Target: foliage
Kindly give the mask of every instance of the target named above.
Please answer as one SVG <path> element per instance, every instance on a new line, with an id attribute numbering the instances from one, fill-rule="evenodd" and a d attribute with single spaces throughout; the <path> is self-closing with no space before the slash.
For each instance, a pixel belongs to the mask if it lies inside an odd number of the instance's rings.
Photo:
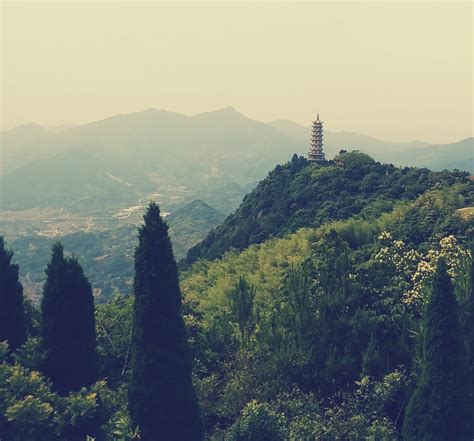
<path id="1" fill-rule="evenodd" d="M 181 289 L 167 229 L 155 204 L 148 208 L 136 253 L 135 297 L 117 296 L 95 308 L 96 335 L 100 382 L 67 394 L 57 394 L 46 377 L 31 385 L 30 374 L 41 365 L 45 354 L 35 309 L 26 306 L 31 338 L 12 355 L 0 342 L 1 398 L 8 402 L 8 421 L 2 408 L 1 428 L 12 439 L 74 439 L 87 435 L 93 440 L 169 439 L 202 439 L 196 399 L 201 409 L 206 440 L 282 439 L 291 441 L 344 440 L 400 441 L 407 401 L 411 401 L 404 425 L 421 429 L 413 438 L 431 437 L 433 427 L 448 440 L 443 430 L 454 421 L 461 430 L 473 405 L 472 397 L 460 393 L 470 388 L 463 361 L 472 374 L 474 363 L 474 318 L 472 250 L 467 250 L 473 222 L 458 211 L 473 202 L 473 193 L 461 172 L 432 173 L 428 171 L 382 165 L 360 152 L 345 153 L 324 165 L 309 164 L 296 155 L 289 164 L 277 167 L 215 235 L 206 252 L 222 256 L 211 261 L 200 259 L 181 274 Z M 437 274 L 436 267 L 444 261 L 453 286 Z M 55 268 L 68 268 L 61 249 Z M 58 287 L 60 278 L 51 278 L 44 290 Z M 423 421 L 409 422 L 421 408 Z M 58 315 L 48 323 L 61 325 L 63 319 Z"/>
<path id="2" fill-rule="evenodd" d="M 290 424 L 290 440 L 299 441 L 313 440 L 328 441 L 348 440 L 361 441 L 394 441 L 398 439 L 396 428 L 397 421 L 400 417 L 403 403 L 400 399 L 400 395 L 406 386 L 407 378 L 403 372 L 395 371 L 388 374 L 378 382 L 367 376 L 356 382 L 356 388 L 351 392 L 337 393 L 325 406 L 315 403 L 312 406 L 308 403 L 314 402 L 314 397 L 293 393 L 288 396 L 280 397 L 278 402 L 281 409 L 285 409 L 292 416 Z"/>
<path id="3" fill-rule="evenodd" d="M 25 313 L 23 303 L 23 289 L 18 277 L 18 265 L 11 263 L 13 253 L 5 249 L 5 243 L 3 237 L 0 236 L 0 341 L 8 341 L 10 348 L 14 351 L 26 341 L 27 335 Z"/>
<path id="4" fill-rule="evenodd" d="M 241 415 L 235 424 L 230 428 L 228 433 L 224 438 L 225 441 L 282 441 L 287 440 L 287 423 L 283 414 L 275 412 L 267 403 L 259 403 L 253 400 L 243 409 Z"/>
<path id="5" fill-rule="evenodd" d="M 237 283 L 229 294 L 231 317 L 237 323 L 240 335 L 240 340 L 243 346 L 249 345 L 251 336 L 255 328 L 255 312 L 254 303 L 256 292 L 256 288 L 248 283 L 242 275 Z"/>
<path id="6" fill-rule="evenodd" d="M 222 256 L 225 252 L 233 248 L 242 250 L 254 243 L 260 243 L 272 237 L 281 236 L 302 227 L 314 227 L 333 220 L 345 220 L 357 214 L 370 220 L 392 209 L 396 202 L 413 200 L 418 196 L 435 186 L 439 188 L 465 182 L 467 173 L 455 172 L 432 172 L 426 169 L 410 168 L 397 168 L 392 165 L 381 164 L 364 154 L 356 152 L 343 154 L 343 161 L 329 162 L 324 165 L 309 163 L 303 158 L 294 156 L 292 160 L 283 166 L 278 166 L 246 197 L 237 211 L 226 219 L 222 225 L 211 231 L 202 242 L 189 250 L 185 263 L 188 266 L 200 258 L 211 259 Z M 456 208 L 461 208 L 463 200 L 455 203 Z M 467 187 L 464 185 L 464 192 L 469 195 Z M 450 205 L 448 209 L 454 215 L 454 211 Z M 424 240 L 425 235 L 417 234 Z M 425 228 L 425 224 L 421 223 L 421 228 Z"/>
<path id="7" fill-rule="evenodd" d="M 201 335 L 202 346 L 196 348 L 197 384 L 206 425 L 218 439 L 220 426 L 226 427 L 244 405 L 253 400 L 274 400 L 283 390 L 291 390 L 295 382 L 305 394 L 314 394 L 328 404 L 328 419 L 332 409 L 340 414 L 345 407 L 337 410 L 341 391 L 351 390 L 351 385 L 368 374 L 376 384 L 400 366 L 418 368 L 419 317 L 423 312 L 423 302 L 407 306 L 405 296 L 418 279 L 415 275 L 420 264 L 430 256 L 442 256 L 449 259 L 466 306 L 469 298 L 465 272 L 471 269 L 464 262 L 468 257 L 466 250 L 452 235 L 444 237 L 430 249 L 410 248 L 387 232 L 377 232 L 377 227 L 358 243 L 351 240 L 351 232 L 356 232 L 359 224 L 364 228 L 364 221 L 349 220 L 344 222 L 331 223 L 314 230 L 303 229 L 282 239 L 274 239 L 248 248 L 241 253 L 229 252 L 221 259 L 210 262 L 200 261 L 185 275 L 182 284 L 186 302 L 190 302 L 190 320 Z M 231 296 L 243 273 L 251 285 L 257 286 L 254 302 L 256 306 L 255 327 L 252 345 L 245 352 L 231 343 L 234 331 Z M 404 379 L 394 400 L 378 420 L 369 422 L 361 417 L 363 411 L 353 420 L 347 415 L 347 431 L 357 430 L 359 439 L 396 439 L 403 420 L 403 396 L 408 393 Z M 424 277 L 418 280 L 420 292 L 427 293 L 432 277 Z M 331 439 L 338 431 L 334 428 L 325 439 Z M 342 234 L 352 245 L 341 238 Z M 301 423 L 307 429 L 309 423 Z M 355 429 L 357 420 L 361 424 Z"/>
<path id="8" fill-rule="evenodd" d="M 105 304 L 101 304 L 96 307 L 96 324 L 97 348 L 99 363 L 99 377 L 106 377 L 110 385 L 116 385 L 128 380 L 128 376 L 130 368 L 132 333 L 132 314 L 133 298 L 116 296 L 109 302 Z"/>
<path id="9" fill-rule="evenodd" d="M 12 364 L 5 361 L 0 366 L 0 438 L 15 441 L 20 441 L 33 439 L 38 441 L 71 440 L 83 440 L 85 436 L 84 431 L 101 439 L 101 433 L 96 426 L 98 420 L 104 422 L 110 419 L 117 411 L 117 403 L 113 392 L 109 391 L 104 382 L 98 382 L 89 388 L 83 388 L 79 391 L 63 396 L 56 394 L 52 389 L 51 382 L 37 371 L 28 369 L 17 363 Z"/>
<path id="10" fill-rule="evenodd" d="M 46 271 L 47 275 L 41 307 L 42 311 L 42 341 L 45 352 L 45 359 L 43 365 L 43 371 L 47 377 L 51 379 L 56 390 L 63 394 L 78 390 L 82 387 L 92 384 L 97 378 L 97 362 L 94 305 L 91 287 L 77 260 L 73 258 L 64 258 L 62 244 L 56 243 L 52 251 L 52 257 Z"/>
<path id="11" fill-rule="evenodd" d="M 159 207 L 151 202 L 144 217 L 144 224 L 139 231 L 139 243 L 135 255 L 135 295 L 133 311 L 132 369 L 129 387 L 129 406 L 132 424 L 139 427 L 141 438 L 145 440 L 163 439 L 180 441 L 184 439 L 191 441 L 202 439 L 202 427 L 191 377 L 192 363 L 186 342 L 186 332 L 181 314 L 181 297 L 176 266 L 168 234 L 168 228 L 161 218 Z"/>
<path id="12" fill-rule="evenodd" d="M 386 270 L 398 274 L 400 286 L 403 287 L 403 302 L 408 306 L 419 309 L 426 299 L 427 293 L 426 289 L 430 284 L 434 275 L 437 262 L 441 258 L 446 260 L 448 267 L 448 273 L 453 280 L 455 285 L 459 289 L 465 289 L 465 266 L 469 256 L 468 250 L 461 246 L 455 236 L 451 235 L 442 238 L 435 248 L 430 249 L 425 253 L 420 252 L 415 249 L 407 247 L 402 240 L 393 240 L 391 233 L 385 231 L 380 234 L 379 239 L 382 246 L 373 259 Z"/>
<path id="13" fill-rule="evenodd" d="M 44 353 L 41 338 L 36 337 L 34 338 L 29 338 L 13 355 L 13 359 L 20 365 L 31 370 L 40 370 L 44 365 L 45 354 Z"/>
<path id="14" fill-rule="evenodd" d="M 464 344 L 458 316 L 458 307 L 445 260 L 439 259 L 434 276 L 432 291 L 426 306 L 424 330 L 424 349 L 422 371 L 416 388 L 407 408 L 403 431 L 405 441 L 439 441 L 448 439 L 465 440 L 471 440 L 474 433 L 472 425 L 473 417 L 472 399 L 469 393 L 470 383 L 468 379 Z"/>

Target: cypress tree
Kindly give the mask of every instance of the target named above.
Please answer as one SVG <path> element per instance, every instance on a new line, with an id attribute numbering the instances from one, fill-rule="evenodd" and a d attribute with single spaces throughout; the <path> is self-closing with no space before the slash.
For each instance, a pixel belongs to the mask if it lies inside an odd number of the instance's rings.
<path id="1" fill-rule="evenodd" d="M 64 258 L 62 245 L 58 242 L 53 247 L 51 260 L 46 269 L 47 280 L 44 286 L 41 308 L 42 314 L 42 337 L 45 350 L 44 373 L 52 380 L 54 388 L 61 394 L 66 394 L 92 384 L 97 378 L 97 363 L 94 304 L 92 289 L 78 261 L 74 258 Z"/>
<path id="2" fill-rule="evenodd" d="M 133 426 L 139 426 L 142 441 L 193 441 L 202 439 L 202 425 L 191 377 L 192 362 L 187 344 L 186 330 L 181 314 L 181 298 L 176 263 L 174 259 L 167 226 L 161 218 L 158 205 L 151 202 L 144 217 L 144 224 L 139 231 L 139 243 L 135 253 L 134 307 L 133 314 L 132 372 L 129 387 L 129 408 Z"/>
<path id="3" fill-rule="evenodd" d="M 27 337 L 26 324 L 23 300 L 23 288 L 19 280 L 19 270 L 18 265 L 11 263 L 13 253 L 5 249 L 4 238 L 0 236 L 0 341 L 7 341 L 11 350 L 15 350 L 25 342 Z"/>
<path id="4" fill-rule="evenodd" d="M 458 307 L 450 277 L 447 273 L 445 260 L 440 259 L 435 274 L 431 294 L 426 306 L 424 321 L 424 350 L 421 377 L 410 401 L 407 407 L 403 430 L 404 436 L 404 441 L 445 441 L 449 440 L 464 441 L 472 441 L 472 405 L 469 393 L 469 384 L 466 367 L 466 354 L 458 316 Z"/>
<path id="5" fill-rule="evenodd" d="M 469 279 L 467 310 L 466 314 L 467 318 L 465 325 L 467 343 L 468 353 L 468 362 L 469 376 L 471 380 L 471 389 L 474 394 L 474 243 L 471 243 L 470 248 L 470 266 L 468 275 Z"/>

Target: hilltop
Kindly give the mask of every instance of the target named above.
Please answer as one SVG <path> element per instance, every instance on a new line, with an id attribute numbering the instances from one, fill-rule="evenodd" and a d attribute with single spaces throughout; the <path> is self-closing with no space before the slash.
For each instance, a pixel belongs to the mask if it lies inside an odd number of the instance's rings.
<path id="1" fill-rule="evenodd" d="M 173 242 L 173 248 L 176 259 L 180 259 L 185 257 L 187 250 L 197 243 L 213 228 L 221 224 L 224 220 L 226 216 L 203 201 L 201 200 L 195 200 L 176 211 L 165 219 L 170 227 L 169 232 Z"/>
<path id="2" fill-rule="evenodd" d="M 428 190 L 452 185 L 467 183 L 467 174 L 462 172 L 433 172 L 427 169 L 415 168 L 398 168 L 389 164 L 381 164 L 365 154 L 358 152 L 352 152 L 339 155 L 334 160 L 322 165 L 310 163 L 304 158 L 295 155 L 291 161 L 282 166 L 278 165 L 251 193 L 247 195 L 239 208 L 225 220 L 223 224 L 210 232 L 204 241 L 189 250 L 185 263 L 190 264 L 200 258 L 213 259 L 232 249 L 242 250 L 254 243 L 260 243 L 272 237 L 277 237 L 293 232 L 302 227 L 316 227 L 333 220 L 343 220 L 355 216 L 365 219 L 371 219 L 383 213 L 392 210 L 397 203 L 414 199 Z"/>

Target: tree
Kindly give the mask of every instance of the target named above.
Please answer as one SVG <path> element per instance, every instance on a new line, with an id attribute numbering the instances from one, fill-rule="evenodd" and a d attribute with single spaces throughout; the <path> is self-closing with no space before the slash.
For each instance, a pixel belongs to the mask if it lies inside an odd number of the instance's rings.
<path id="1" fill-rule="evenodd" d="M 469 260 L 468 287 L 468 292 L 466 318 L 465 326 L 467 343 L 468 353 L 468 366 L 469 376 L 471 380 L 471 388 L 474 388 L 474 242 L 470 244 Z"/>
<path id="2" fill-rule="evenodd" d="M 447 440 L 472 441 L 472 404 L 469 392 L 469 383 L 467 374 L 465 350 L 458 315 L 458 307 L 450 277 L 449 277 L 444 259 L 439 259 L 434 277 L 431 294 L 426 306 L 424 322 L 424 348 L 422 369 L 418 384 L 407 407 L 403 430 L 405 441 L 443 441 Z"/>
<path id="3" fill-rule="evenodd" d="M 225 437 L 225 441 L 283 441 L 288 439 L 288 425 L 284 415 L 275 411 L 266 403 L 261 403 L 251 400 L 242 411 L 237 421 L 229 430 Z"/>
<path id="4" fill-rule="evenodd" d="M 58 241 L 53 247 L 51 260 L 46 269 L 47 279 L 44 287 L 41 307 L 42 313 L 42 336 L 45 353 L 45 360 L 43 366 L 43 371 L 52 381 L 54 389 L 63 394 L 78 390 L 82 387 L 91 385 L 97 379 L 97 363 L 94 303 L 91 287 L 78 261 L 74 258 L 64 258 L 62 245 Z"/>
<path id="5" fill-rule="evenodd" d="M 250 343 L 250 338 L 255 328 L 254 312 L 254 301 L 256 293 L 256 288 L 248 283 L 244 276 L 240 276 L 238 283 L 233 288 L 229 293 L 230 305 L 232 316 L 239 328 L 242 345 L 245 347 Z"/>
<path id="6" fill-rule="evenodd" d="M 0 341 L 7 341 L 11 350 L 14 350 L 20 346 L 26 341 L 27 335 L 25 315 L 23 301 L 23 289 L 18 277 L 19 267 L 11 262 L 13 253 L 5 249 L 4 237 L 0 237 Z"/>
<path id="7" fill-rule="evenodd" d="M 139 427 L 142 440 L 179 441 L 202 440 L 202 425 L 191 376 L 192 370 L 192 362 L 188 347 L 185 327 L 181 314 L 181 296 L 176 266 L 168 233 L 168 227 L 161 217 L 158 205 L 151 202 L 144 216 L 144 224 L 139 231 L 139 243 L 135 253 L 135 266 L 132 353 L 132 370 L 129 388 L 129 409 L 133 425 Z"/>

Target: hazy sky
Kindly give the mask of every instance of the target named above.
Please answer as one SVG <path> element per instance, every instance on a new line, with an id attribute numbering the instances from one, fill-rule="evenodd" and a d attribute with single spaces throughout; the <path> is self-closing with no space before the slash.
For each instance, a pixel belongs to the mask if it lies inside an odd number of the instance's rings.
<path id="1" fill-rule="evenodd" d="M 458 140 L 473 135 L 473 63 L 472 44 L 473 3 L 405 2 L 224 3 L 98 2 L 64 2 L 2 2 L 1 119 L 3 128 L 34 121 L 44 125 L 75 124 L 154 107 L 189 114 L 231 106 L 249 116 L 262 121 L 285 118 L 308 125 L 319 111 L 329 130 L 351 130 L 394 141 L 419 139 L 439 143 Z"/>

